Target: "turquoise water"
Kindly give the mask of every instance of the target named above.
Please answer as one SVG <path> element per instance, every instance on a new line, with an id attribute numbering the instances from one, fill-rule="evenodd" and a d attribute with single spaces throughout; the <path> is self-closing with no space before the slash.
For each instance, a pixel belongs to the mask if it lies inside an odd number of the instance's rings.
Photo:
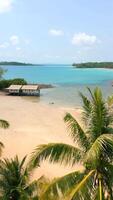
<path id="1" fill-rule="evenodd" d="M 6 74 L 5 73 L 4 78 L 25 78 L 28 82 L 33 83 L 44 83 L 56 85 L 56 87 L 52 89 L 42 90 L 41 93 L 40 101 L 45 101 L 48 103 L 54 102 L 56 104 L 60 105 L 73 106 L 80 105 L 80 99 L 78 95 L 78 91 L 81 91 L 86 93 L 86 86 L 93 88 L 97 86 L 101 87 L 105 96 L 110 95 L 113 91 L 113 87 L 112 89 L 111 83 L 113 79 L 113 70 L 103 69 L 78 69 L 71 67 L 73 66 L 65 65 L 48 65 L 44 66 L 5 66 L 4 68 L 8 70 Z"/>
<path id="2" fill-rule="evenodd" d="M 113 70 L 99 69 L 76 69 L 71 66 L 64 66 L 60 65 L 56 66 L 52 65 L 50 66 L 46 65 L 48 66 L 40 66 L 42 67 L 36 66 L 8 66 L 4 67 L 9 70 L 8 71 L 5 76 L 5 78 L 14 78 L 19 77 L 24 78 L 28 81 L 32 83 L 37 83 L 35 82 L 42 83 L 61 84 L 100 84 L 107 81 L 112 80 L 113 80 Z"/>

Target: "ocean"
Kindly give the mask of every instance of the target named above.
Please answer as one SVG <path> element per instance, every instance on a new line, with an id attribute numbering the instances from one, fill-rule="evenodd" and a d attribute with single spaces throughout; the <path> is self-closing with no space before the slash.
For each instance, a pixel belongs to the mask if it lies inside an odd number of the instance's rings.
<path id="1" fill-rule="evenodd" d="M 4 76 L 5 79 L 16 78 L 23 78 L 29 82 L 30 83 L 40 83 L 51 84 L 55 86 L 54 88 L 49 89 L 41 90 L 41 95 L 37 102 L 42 101 L 40 102 L 53 103 L 56 105 L 71 106 L 80 106 L 81 104 L 80 98 L 78 94 L 80 90 L 82 92 L 86 93 L 87 95 L 87 91 L 86 87 L 90 87 L 92 89 L 96 87 L 97 86 L 101 88 L 105 97 L 105 99 L 108 95 L 112 95 L 113 93 L 112 80 L 113 82 L 113 70 L 111 69 L 80 69 L 74 68 L 70 65 L 45 65 L 41 66 L 3 66 L 3 68 L 7 69 L 7 73 Z"/>

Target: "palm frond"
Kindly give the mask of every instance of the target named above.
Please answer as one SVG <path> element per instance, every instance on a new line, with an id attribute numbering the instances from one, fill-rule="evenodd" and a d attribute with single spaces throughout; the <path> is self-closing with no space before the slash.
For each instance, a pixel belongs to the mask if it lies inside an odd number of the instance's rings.
<path id="1" fill-rule="evenodd" d="M 92 93 L 90 89 L 88 89 L 90 92 L 92 99 L 92 106 L 90 119 L 89 128 L 89 132 L 93 133 L 92 134 L 91 137 L 93 142 L 98 136 L 99 136 L 107 131 L 109 125 L 112 123 L 113 119 L 113 118 L 109 113 L 104 100 L 103 99 L 101 90 L 98 88 L 96 88 L 93 93 Z"/>
<path id="2" fill-rule="evenodd" d="M 37 195 L 33 197 L 32 198 L 31 200 L 40 200 L 40 199 Z"/>
<path id="3" fill-rule="evenodd" d="M 84 95 L 80 92 L 79 94 L 82 100 L 83 106 L 82 104 L 83 110 L 83 117 L 82 118 L 86 125 L 87 125 L 87 123 L 89 120 L 91 114 L 91 110 L 92 106 L 90 100 Z"/>
<path id="4" fill-rule="evenodd" d="M 37 195 L 33 197 L 29 200 L 40 200 L 40 199 Z"/>
<path id="5" fill-rule="evenodd" d="M 37 182 L 38 186 L 38 196 L 41 197 L 44 193 L 44 192 L 49 185 L 50 185 L 51 182 L 52 181 L 44 176 L 41 176 L 38 180 Z"/>
<path id="6" fill-rule="evenodd" d="M 25 163 L 27 156 L 28 155 L 24 156 L 24 157 L 21 162 L 20 165 L 20 170 L 22 168 Z M 17 158 L 18 158 L 18 157 L 17 156 Z"/>
<path id="7" fill-rule="evenodd" d="M 102 188 L 102 181 L 103 180 L 99 179 L 99 200 L 102 200 L 103 193 Z"/>
<path id="8" fill-rule="evenodd" d="M 16 199 L 20 199 L 24 200 L 31 199 L 33 198 L 30 198 L 36 196 L 37 192 L 37 186 L 36 181 L 30 183 L 30 175 L 27 169 L 24 165 L 26 157 L 24 157 L 22 161 L 19 161 L 18 156 L 14 156 L 16 157 L 13 159 L 5 159 L 0 162 L 0 194 L 2 197 L 2 199 L 11 199 L 9 198 Z"/>
<path id="9" fill-rule="evenodd" d="M 73 165 L 83 157 L 83 152 L 79 149 L 73 146 L 68 144 L 58 143 L 49 143 L 51 144 L 47 144 L 39 145 L 32 154 L 30 162 L 32 167 L 36 167 L 40 162 L 46 159 L 49 159 L 49 162 L 54 163 L 58 163 L 66 165 Z"/>
<path id="10" fill-rule="evenodd" d="M 58 178 L 52 181 L 49 186 L 48 186 L 44 192 L 44 193 L 41 198 L 41 200 L 49 199 L 53 199 L 54 194 L 55 196 L 56 199 L 62 198 L 63 200 L 63 198 L 68 191 L 70 191 L 70 189 L 71 189 L 77 184 L 81 181 L 84 176 L 84 173 L 78 172 L 80 171 L 76 171 L 59 178 Z"/>
<path id="11" fill-rule="evenodd" d="M 29 196 L 33 196 L 31 195 L 36 196 L 37 195 L 38 197 L 38 180 L 36 180 L 32 182 L 24 188 L 24 192 L 28 194 Z"/>
<path id="12" fill-rule="evenodd" d="M 0 119 L 0 127 L 5 129 L 9 127 L 9 123 L 7 121 Z"/>
<path id="13" fill-rule="evenodd" d="M 4 147 L 4 145 L 1 141 L 0 144 L 0 157 L 2 155 L 2 151 Z"/>
<path id="14" fill-rule="evenodd" d="M 113 104 L 113 94 L 112 96 L 108 96 L 107 101 L 108 106 L 110 106 L 110 108 Z"/>
<path id="15" fill-rule="evenodd" d="M 94 188 L 92 195 L 92 200 L 100 200 L 99 195 L 99 185 L 96 185 Z M 105 198 L 102 199 L 105 200 Z"/>
<path id="16" fill-rule="evenodd" d="M 103 163 L 101 165 L 101 169 L 104 179 L 104 185 L 108 186 L 106 188 L 108 194 L 109 192 L 111 196 L 113 196 L 113 190 L 112 192 L 113 186 L 113 164 L 110 163 L 105 161 L 100 162 Z M 113 197 L 111 198 L 112 200 Z"/>
<path id="17" fill-rule="evenodd" d="M 101 160 L 101 156 L 105 156 L 107 160 L 107 157 L 111 157 L 109 156 L 113 155 L 113 134 L 104 134 L 102 135 L 96 139 L 94 143 L 92 145 L 88 152 L 86 154 L 84 162 L 87 163 L 88 163 L 92 166 L 94 166 L 94 167 L 99 165 L 99 163 Z"/>
<path id="18" fill-rule="evenodd" d="M 93 183 L 93 179 L 95 171 L 96 170 L 91 170 L 88 174 L 84 176 L 82 180 L 77 184 L 76 184 L 74 188 L 70 190 L 70 192 L 68 194 L 68 200 L 82 200 L 80 199 L 86 200 L 86 199 L 90 200 L 92 199 L 91 197 L 93 193 L 94 188 Z"/>
<path id="19" fill-rule="evenodd" d="M 102 100 L 103 99 L 101 89 L 97 87 L 95 88 L 93 92 L 91 90 L 88 86 L 87 89 L 90 95 L 91 99 L 93 102 L 93 103 L 97 103 L 95 102 Z"/>
<path id="20" fill-rule="evenodd" d="M 89 146 L 88 139 L 85 133 L 75 118 L 69 113 L 67 113 L 64 118 L 64 120 L 67 124 L 67 126 L 70 132 L 70 134 L 74 142 L 77 141 L 78 143 L 82 148 L 86 150 L 88 147 Z"/>

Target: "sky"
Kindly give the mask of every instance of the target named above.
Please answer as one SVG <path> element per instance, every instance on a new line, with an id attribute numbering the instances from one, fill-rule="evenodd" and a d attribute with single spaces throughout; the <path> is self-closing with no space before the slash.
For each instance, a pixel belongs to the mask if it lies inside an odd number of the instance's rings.
<path id="1" fill-rule="evenodd" d="M 17 61 L 35 63 L 61 63 L 68 64 L 81 62 L 100 61 L 113 61 L 113 0 L 0 0 L 0 61 Z"/>

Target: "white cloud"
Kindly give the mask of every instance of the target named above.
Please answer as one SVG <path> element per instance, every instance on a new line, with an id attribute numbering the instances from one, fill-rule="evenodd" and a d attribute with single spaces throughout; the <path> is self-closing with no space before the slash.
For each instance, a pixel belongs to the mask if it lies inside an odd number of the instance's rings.
<path id="1" fill-rule="evenodd" d="M 0 48 L 6 49 L 5 48 L 9 47 L 9 43 L 5 42 L 2 44 L 0 44 Z"/>
<path id="2" fill-rule="evenodd" d="M 19 51 L 22 49 L 20 47 L 16 47 L 16 50 Z"/>
<path id="3" fill-rule="evenodd" d="M 10 11 L 12 9 L 13 1 L 15 0 L 0 0 L 0 13 L 2 13 Z"/>
<path id="4" fill-rule="evenodd" d="M 14 35 L 10 37 L 10 40 L 11 44 L 15 46 L 15 45 L 19 44 L 19 37 L 16 35 Z"/>
<path id="5" fill-rule="evenodd" d="M 77 45 L 92 45 L 98 42 L 99 41 L 95 35 L 89 35 L 85 33 L 77 33 L 79 34 L 74 34 L 74 35 L 72 39 L 72 44 Z"/>
<path id="6" fill-rule="evenodd" d="M 55 36 L 63 36 L 64 34 L 65 33 L 61 30 L 55 29 L 51 29 L 49 32 L 50 35 Z"/>

